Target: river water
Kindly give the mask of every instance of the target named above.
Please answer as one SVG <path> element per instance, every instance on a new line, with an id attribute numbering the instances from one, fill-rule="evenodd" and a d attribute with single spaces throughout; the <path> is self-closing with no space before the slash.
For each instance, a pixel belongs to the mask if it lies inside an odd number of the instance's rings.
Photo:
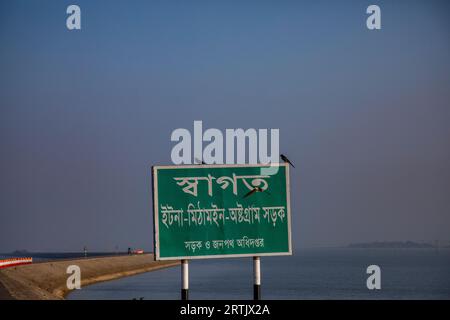
<path id="1" fill-rule="evenodd" d="M 341 249 L 307 249 L 298 251 L 292 256 L 261 258 L 262 283 L 262 299 L 450 299 L 450 249 Z M 240 258 L 238 259 L 225 259 L 191 260 L 189 264 L 190 280 L 190 299 L 252 299 L 252 258 Z M 69 295 L 67 299 L 131 299 L 135 298 L 154 299 L 179 299 L 180 283 L 180 266 L 156 271 L 93 285 L 75 291 Z M 367 277 L 366 268 L 374 264 L 381 268 L 381 290 L 368 290 L 366 284 Z"/>

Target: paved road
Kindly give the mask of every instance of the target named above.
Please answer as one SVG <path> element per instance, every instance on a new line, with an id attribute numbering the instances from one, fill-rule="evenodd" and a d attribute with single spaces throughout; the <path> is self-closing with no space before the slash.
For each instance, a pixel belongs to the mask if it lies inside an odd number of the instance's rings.
<path id="1" fill-rule="evenodd" d="M 7 290 L 0 281 L 0 300 L 9 300 L 13 299 L 12 297 Z"/>
<path id="2" fill-rule="evenodd" d="M 2 299 L 34 300 L 61 299 L 69 292 L 66 285 L 68 266 L 75 264 L 79 266 L 83 271 L 83 280 L 82 285 L 87 285 L 102 281 L 117 279 L 123 277 L 151 271 L 167 267 L 179 265 L 179 261 L 155 261 L 152 253 L 151 254 L 101 257 L 89 259 L 58 260 L 41 263 L 36 263 L 25 265 L 15 268 L 7 268 L 0 270 L 0 282 L 6 284 L 12 295 L 2 287 L 0 292 Z"/>

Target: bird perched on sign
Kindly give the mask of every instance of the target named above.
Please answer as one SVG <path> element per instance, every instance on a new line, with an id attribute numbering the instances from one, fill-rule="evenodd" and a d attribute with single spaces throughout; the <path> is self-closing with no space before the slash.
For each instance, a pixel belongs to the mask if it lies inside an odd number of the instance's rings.
<path id="1" fill-rule="evenodd" d="M 280 157 L 284 162 L 289 163 L 294 169 L 295 167 L 292 163 L 285 155 L 281 154 Z"/>
<path id="2" fill-rule="evenodd" d="M 196 162 L 199 164 L 205 165 L 206 163 L 202 160 L 197 159 L 199 158 L 195 158 Z"/>
<path id="3" fill-rule="evenodd" d="M 255 188 L 250 191 L 245 195 L 244 194 L 244 198 L 246 198 L 257 192 L 264 192 L 270 195 L 271 194 L 267 191 L 266 191 L 259 187 L 253 187 Z"/>

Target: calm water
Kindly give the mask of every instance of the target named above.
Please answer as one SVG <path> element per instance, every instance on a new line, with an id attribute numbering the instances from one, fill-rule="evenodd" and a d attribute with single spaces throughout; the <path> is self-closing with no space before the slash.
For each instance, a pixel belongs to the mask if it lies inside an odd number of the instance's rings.
<path id="1" fill-rule="evenodd" d="M 264 299 L 450 299 L 450 250 L 418 249 L 311 249 L 298 252 L 293 257 L 261 257 L 262 279 L 262 294 Z M 190 261 L 190 299 L 252 299 L 252 258 L 241 258 L 239 259 L 219 259 Z M 145 299 L 179 299 L 180 279 L 180 267 L 170 268 L 85 287 L 70 294 L 68 299 L 130 299 L 143 297 Z M 374 263 L 381 267 L 381 275 L 382 289 L 369 291 L 366 287 L 366 267 Z"/>

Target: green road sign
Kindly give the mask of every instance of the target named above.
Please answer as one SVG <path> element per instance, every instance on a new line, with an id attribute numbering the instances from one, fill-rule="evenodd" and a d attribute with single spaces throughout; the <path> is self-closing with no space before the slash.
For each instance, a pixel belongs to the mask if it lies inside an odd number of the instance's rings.
<path id="1" fill-rule="evenodd" d="M 178 166 L 153 166 L 154 233 L 155 255 L 156 260 L 257 256 L 280 255 L 292 255 L 289 174 L 289 166 L 285 164 L 275 164 L 280 167 L 276 174 L 270 175 L 261 174 L 261 168 L 268 167 L 263 165 L 200 165 Z"/>

